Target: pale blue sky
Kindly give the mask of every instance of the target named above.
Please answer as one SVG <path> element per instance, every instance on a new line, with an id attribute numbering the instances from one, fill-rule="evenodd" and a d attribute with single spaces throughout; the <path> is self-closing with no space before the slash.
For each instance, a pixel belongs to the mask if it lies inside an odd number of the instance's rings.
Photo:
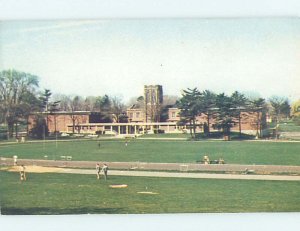
<path id="1" fill-rule="evenodd" d="M 12 68 L 39 76 L 41 88 L 50 88 L 54 93 L 77 94 L 84 96 L 105 94 L 122 96 L 125 101 L 134 96 L 143 95 L 143 84 L 163 84 L 164 93 L 171 95 L 180 95 L 181 89 L 197 87 L 201 90 L 207 89 L 217 92 L 225 92 L 229 94 L 236 90 L 247 93 L 256 93 L 263 97 L 267 98 L 273 95 L 286 96 L 292 101 L 300 98 L 300 69 L 299 65 L 300 55 L 300 20 L 295 18 L 263 18 L 257 19 L 199 19 L 105 20 L 35 21 L 5 21 L 0 24 L 0 70 Z"/>

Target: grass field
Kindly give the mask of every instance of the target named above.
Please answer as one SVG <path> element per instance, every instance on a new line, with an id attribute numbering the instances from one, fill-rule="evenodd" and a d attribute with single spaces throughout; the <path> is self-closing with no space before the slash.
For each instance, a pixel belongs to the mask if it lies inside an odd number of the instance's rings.
<path id="1" fill-rule="evenodd" d="M 281 121 L 279 124 L 279 131 L 292 132 L 300 132 L 300 126 L 295 123 L 295 121 L 291 120 L 284 120 L 286 121 Z M 277 126 L 275 125 L 277 124 L 273 123 L 273 127 Z"/>
<path id="2" fill-rule="evenodd" d="M 56 147 L 56 142 L 23 143 L 6 145 L 2 144 L 0 147 L 0 156 L 5 157 L 11 157 L 16 154 L 19 158 L 29 159 L 44 159 L 45 154 L 50 159 L 60 159 L 60 156 L 70 155 L 75 160 L 110 161 L 118 161 L 122 162 L 127 161 L 155 162 L 194 163 L 202 158 L 206 153 L 211 160 L 223 157 L 226 163 L 239 164 L 258 164 L 291 165 L 300 165 L 300 158 L 299 153 L 300 147 L 300 143 L 278 142 L 233 141 L 229 142 L 221 141 L 200 141 L 196 142 L 190 141 L 173 141 L 151 140 L 131 140 L 126 148 L 124 140 L 114 140 L 100 141 L 101 147 L 98 146 L 98 141 L 94 140 L 78 141 L 58 142 Z"/>
<path id="3" fill-rule="evenodd" d="M 214 180 L 194 179 L 129 177 L 111 176 L 106 182 L 102 180 L 97 181 L 93 175 L 59 174 L 52 173 L 36 174 L 29 174 L 26 182 L 19 182 L 18 173 L 14 173 L 1 171 L 0 181 L 1 203 L 2 214 L 75 214 L 98 213 L 183 213 L 206 212 L 283 212 L 300 211 L 300 182 L 294 182 L 231 180 Z M 108 188 L 110 184 L 127 184 L 128 188 L 116 189 Z M 137 194 L 141 191 L 148 191 L 160 193 L 156 195 Z"/>

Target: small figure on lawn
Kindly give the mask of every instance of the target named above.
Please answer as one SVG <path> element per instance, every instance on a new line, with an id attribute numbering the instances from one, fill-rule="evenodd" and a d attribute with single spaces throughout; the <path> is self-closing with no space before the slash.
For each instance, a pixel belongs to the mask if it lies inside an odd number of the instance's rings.
<path id="1" fill-rule="evenodd" d="M 100 175 L 101 169 L 99 163 L 97 163 L 96 166 L 96 171 L 97 179 L 100 179 Z"/>
<path id="2" fill-rule="evenodd" d="M 108 168 L 109 167 L 105 164 L 103 164 L 102 170 L 104 175 L 104 179 L 107 180 Z"/>
<path id="3" fill-rule="evenodd" d="M 26 181 L 25 167 L 26 166 L 22 165 L 20 167 L 20 180 L 22 181 Z"/>
<path id="4" fill-rule="evenodd" d="M 13 158 L 14 166 L 18 165 L 17 164 L 17 160 L 18 156 L 14 155 Z"/>
<path id="5" fill-rule="evenodd" d="M 205 164 L 209 164 L 210 162 L 209 158 L 206 154 L 203 158 L 204 165 Z"/>
<path id="6" fill-rule="evenodd" d="M 127 148 L 128 144 L 128 141 L 126 140 L 125 145 Z"/>
<path id="7" fill-rule="evenodd" d="M 223 158 L 219 158 L 218 163 L 221 164 L 225 164 L 225 162 Z"/>
<path id="8" fill-rule="evenodd" d="M 98 145 L 99 150 L 101 146 L 100 141 L 99 140 Z"/>

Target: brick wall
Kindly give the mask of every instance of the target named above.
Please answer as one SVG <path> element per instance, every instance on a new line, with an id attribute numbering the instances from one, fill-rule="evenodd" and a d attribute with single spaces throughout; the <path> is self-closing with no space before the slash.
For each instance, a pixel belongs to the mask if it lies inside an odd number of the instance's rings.
<path id="1" fill-rule="evenodd" d="M 73 116 L 66 114 L 61 114 L 59 115 L 51 115 L 45 116 L 45 119 L 48 118 L 48 126 L 49 132 L 54 132 L 55 130 L 55 125 L 56 127 L 56 131 L 63 132 L 67 132 L 68 130 L 67 125 L 73 124 L 73 122 L 72 118 L 74 118 L 75 122 L 75 124 L 89 123 L 89 115 L 73 115 Z M 36 115 L 30 115 L 29 118 L 28 123 L 29 121 L 29 130 L 30 130 L 34 127 L 36 118 Z"/>

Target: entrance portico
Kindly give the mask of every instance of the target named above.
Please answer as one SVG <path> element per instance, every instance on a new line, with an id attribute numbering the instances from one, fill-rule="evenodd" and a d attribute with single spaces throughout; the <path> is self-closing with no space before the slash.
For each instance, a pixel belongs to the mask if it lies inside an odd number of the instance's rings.
<path id="1" fill-rule="evenodd" d="M 130 123 L 96 123 L 78 124 L 75 126 L 75 130 L 79 133 L 88 134 L 94 134 L 97 132 L 101 132 L 107 134 L 138 134 L 151 133 L 162 131 L 166 133 L 182 132 L 183 127 L 179 126 L 178 126 L 176 122 L 161 122 L 145 123 L 141 122 L 141 123 L 132 122 Z M 68 123 L 67 128 L 67 132 L 72 132 L 73 130 L 73 125 Z"/>

